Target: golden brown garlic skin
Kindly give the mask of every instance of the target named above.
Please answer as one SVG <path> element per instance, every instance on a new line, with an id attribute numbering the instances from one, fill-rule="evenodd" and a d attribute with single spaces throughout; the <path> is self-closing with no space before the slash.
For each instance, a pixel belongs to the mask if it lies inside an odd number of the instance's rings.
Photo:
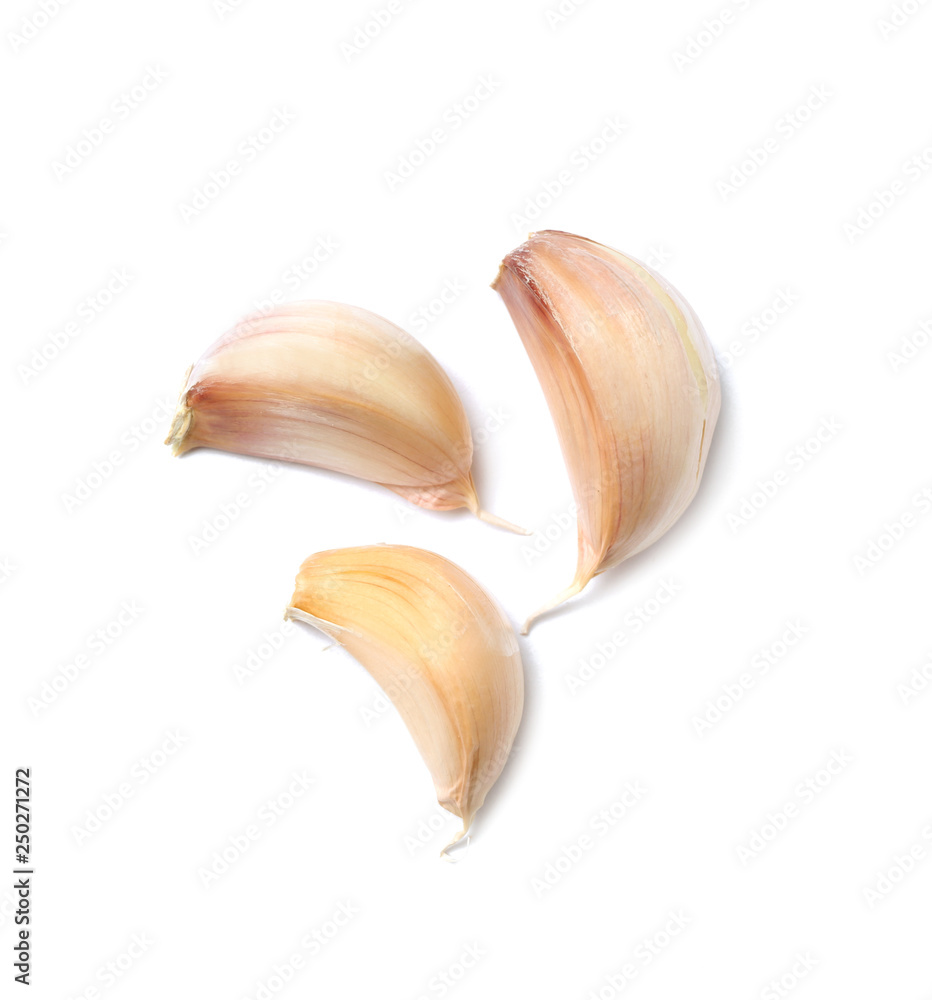
<path id="1" fill-rule="evenodd" d="M 310 623 L 347 649 L 386 691 L 405 722 L 431 774 L 440 805 L 462 818 L 463 828 L 453 843 L 465 838 L 473 819 L 509 756 L 523 711 L 525 678 L 514 629 L 492 597 L 464 570 L 437 554 L 410 546 L 376 545 L 321 551 L 303 562 L 286 617 Z"/>

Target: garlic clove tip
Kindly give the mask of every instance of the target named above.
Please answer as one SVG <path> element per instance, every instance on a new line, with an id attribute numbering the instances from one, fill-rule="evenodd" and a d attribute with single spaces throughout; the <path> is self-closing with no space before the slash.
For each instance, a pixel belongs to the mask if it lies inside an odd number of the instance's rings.
<path id="1" fill-rule="evenodd" d="M 532 534 L 530 530 L 515 524 L 486 511 L 479 509 L 476 513 L 478 519 L 491 525 L 499 527 L 517 534 L 528 536 Z"/>

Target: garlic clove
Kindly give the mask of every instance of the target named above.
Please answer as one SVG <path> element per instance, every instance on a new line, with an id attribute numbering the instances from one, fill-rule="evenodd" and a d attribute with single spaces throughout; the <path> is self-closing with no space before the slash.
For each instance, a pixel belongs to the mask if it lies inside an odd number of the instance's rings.
<path id="1" fill-rule="evenodd" d="M 322 551 L 306 559 L 297 575 L 294 596 L 284 616 L 313 625 L 353 655 L 390 697 L 406 725 L 431 774 L 440 805 L 463 819 L 463 829 L 443 853 L 466 836 L 473 820 L 509 756 L 523 711 L 525 680 L 515 632 L 494 599 L 465 571 L 436 553 L 408 546 L 377 545 Z"/>
<path id="2" fill-rule="evenodd" d="M 573 488 L 578 518 L 578 557 L 576 573 L 570 586 L 529 618 L 521 631 L 525 634 L 535 618 L 580 592 L 593 577 L 641 551 L 662 536 L 684 512 L 698 489 L 720 406 L 720 385 L 713 350 L 696 315 L 680 293 L 649 268 L 626 255 L 581 237 L 554 230 L 536 233 L 505 258 L 493 286 L 503 298 L 542 385 L 556 428 Z"/>
<path id="3" fill-rule="evenodd" d="M 444 510 L 465 507 L 483 519 L 520 532 L 520 528 L 481 512 L 471 472 L 473 445 L 466 413 L 454 386 L 436 360 L 418 341 L 384 318 L 357 307 L 332 302 L 312 301 L 285 304 L 270 313 L 246 319 L 217 341 L 189 371 L 167 441 L 177 456 L 198 447 L 208 447 L 270 459 L 300 462 L 376 482 L 427 509 Z"/>

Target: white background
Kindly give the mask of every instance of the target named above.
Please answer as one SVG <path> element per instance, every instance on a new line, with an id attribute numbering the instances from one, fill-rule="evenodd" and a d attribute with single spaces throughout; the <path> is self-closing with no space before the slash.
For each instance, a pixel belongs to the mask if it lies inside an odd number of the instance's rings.
<path id="1" fill-rule="evenodd" d="M 932 994 L 929 962 L 932 693 L 902 693 L 929 665 L 930 464 L 929 225 L 932 206 L 931 13 L 909 0 L 893 26 L 890 2 L 586 2 L 561 20 L 547 3 L 401 3 L 364 47 L 353 44 L 374 3 L 70 1 L 11 2 L 3 14 L 2 401 L 6 451 L 0 597 L 4 627 L 2 867 L 13 869 L 13 769 L 33 768 L 35 997 L 256 997 L 342 902 L 356 912 L 276 995 L 343 997 L 772 997 L 772 979 L 802 996 L 924 999 Z M 723 363 L 724 404 L 701 491 L 689 511 L 658 545 L 608 574 L 522 641 L 529 695 L 515 754 L 477 822 L 465 860 L 451 866 L 436 857 L 458 822 L 438 815 L 430 779 L 399 719 L 358 664 L 307 628 L 275 641 L 299 563 L 317 549 L 384 541 L 425 546 L 455 560 L 493 592 L 516 623 L 570 580 L 576 557 L 568 483 L 542 393 L 492 281 L 501 258 L 537 227 L 574 231 L 654 263 L 696 308 Z M 257 488 L 265 463 L 201 450 L 178 461 L 161 445 L 184 370 L 220 332 L 274 294 L 356 302 L 408 328 L 441 360 L 462 394 L 477 437 L 476 477 L 486 507 L 537 532 L 524 540 L 457 513 L 424 513 L 377 487 L 294 466 Z M 207 886 L 202 871 L 252 823 L 262 836 Z M 597 819 L 631 781 L 647 791 L 607 833 Z M 446 138 L 400 185 L 389 177 L 438 126 Z M 244 491 L 249 505 L 199 553 L 192 542 Z M 4 981 L 13 985 L 11 891 L 0 888 Z M 102 651 L 88 645 L 126 602 L 142 610 Z M 639 632 L 627 624 L 667 580 L 680 590 Z M 750 859 L 738 851 L 789 805 L 795 816 Z M 765 675 L 756 667 L 790 623 L 805 633 Z M 293 121 L 256 155 L 241 147 L 278 113 Z M 464 288 L 430 324 L 413 322 L 449 282 Z M 745 673 L 755 682 L 730 709 L 723 688 Z M 456 108 L 485 78 L 493 84 L 466 119 Z M 277 797 L 290 804 L 270 827 L 256 817 Z M 592 843 L 575 865 L 558 859 L 585 834 Z M 208 182 L 233 159 L 240 169 L 222 191 Z M 468 947 L 481 956 L 453 987 L 459 960 Z M 304 771 L 315 783 L 290 801 L 286 789 Z M 336 246 L 294 278 L 321 239 Z M 174 732 L 182 745 L 171 757 L 152 756 Z M 87 665 L 66 685 L 63 672 L 83 652 Z M 820 772 L 833 753 L 848 761 L 837 775 Z M 672 911 L 686 928 L 663 938 Z M 35 707 L 56 676 L 58 696 Z"/>

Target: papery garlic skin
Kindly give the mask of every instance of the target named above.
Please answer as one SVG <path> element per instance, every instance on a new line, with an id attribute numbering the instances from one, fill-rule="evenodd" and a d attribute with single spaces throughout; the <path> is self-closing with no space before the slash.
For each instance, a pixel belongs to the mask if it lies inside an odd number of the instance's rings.
<path id="1" fill-rule="evenodd" d="M 310 623 L 348 650 L 382 687 L 400 713 L 431 774 L 440 805 L 463 819 L 463 828 L 452 843 L 465 837 L 477 812 L 508 758 L 523 713 L 524 677 L 518 643 L 512 627 L 493 598 L 467 572 L 435 553 L 409 546 L 377 545 L 320 551 L 303 562 L 286 617 Z"/>
<path id="2" fill-rule="evenodd" d="M 698 318 L 680 293 L 644 264 L 591 240 L 554 230 L 536 233 L 505 258 L 493 287 L 501 294 L 539 378 L 553 417 L 576 500 L 578 523 L 578 561 L 574 581 L 564 592 L 529 618 L 523 633 L 536 617 L 582 590 L 593 577 L 648 547 L 673 525 L 696 495 L 722 400 L 714 352 Z"/>
<path id="3" fill-rule="evenodd" d="M 188 374 L 168 440 L 177 455 L 202 446 L 275 460 L 288 460 L 331 470 L 384 485 L 417 505 L 438 511 L 466 507 L 485 520 L 514 527 L 481 511 L 471 473 L 473 446 L 468 420 L 454 385 L 433 356 L 416 340 L 384 318 L 355 306 L 323 301 L 287 303 L 266 314 L 249 317 L 212 345 Z"/>

